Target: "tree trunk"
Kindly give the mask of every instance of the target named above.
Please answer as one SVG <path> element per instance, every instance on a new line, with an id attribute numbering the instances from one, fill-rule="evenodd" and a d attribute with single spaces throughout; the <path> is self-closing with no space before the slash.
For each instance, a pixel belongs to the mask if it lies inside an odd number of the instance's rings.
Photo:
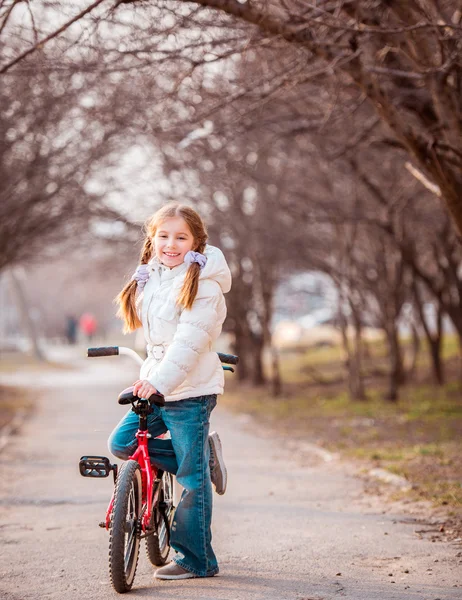
<path id="1" fill-rule="evenodd" d="M 274 292 L 276 285 L 275 280 L 274 263 L 268 260 L 268 256 L 263 255 L 256 257 L 255 261 L 258 265 L 258 274 L 260 286 L 262 309 L 260 312 L 260 322 L 262 330 L 261 337 L 262 337 L 261 360 L 262 360 L 264 349 L 268 347 L 271 357 L 271 387 L 273 396 L 276 397 L 281 394 L 281 378 L 277 351 L 272 342 L 271 323 L 273 312 L 273 304 Z M 260 373 L 256 375 L 257 379 L 262 382 L 256 385 L 262 385 L 265 379 L 262 365 L 260 365 Z"/>
<path id="2" fill-rule="evenodd" d="M 266 383 L 263 366 L 263 359 L 264 341 L 263 336 L 254 334 L 252 337 L 252 356 L 253 368 L 251 376 L 253 385 L 258 386 L 262 386 Z"/>
<path id="3" fill-rule="evenodd" d="M 412 355 L 410 361 L 409 367 L 406 373 L 406 379 L 409 380 L 413 378 L 417 367 L 417 361 L 421 346 L 419 334 L 418 330 L 415 324 L 413 323 L 411 324 L 412 334 Z"/>
<path id="4" fill-rule="evenodd" d="M 24 332 L 28 337 L 31 344 L 33 355 L 40 361 L 45 361 L 46 359 L 38 340 L 38 336 L 34 321 L 30 313 L 30 307 L 19 276 L 14 270 L 9 270 L 9 277 L 12 291 L 16 300 L 16 303 L 20 317 L 22 327 Z"/>
<path id="5" fill-rule="evenodd" d="M 351 400 L 356 400 L 363 401 L 367 399 L 364 387 L 364 384 L 361 372 L 361 367 L 356 355 L 355 353 L 349 362 L 349 391 Z"/>
<path id="6" fill-rule="evenodd" d="M 345 364 L 347 371 L 349 395 L 351 400 L 365 400 L 366 396 L 362 374 L 361 363 L 362 344 L 361 327 L 359 320 L 355 317 L 355 336 L 354 347 L 352 350 L 348 336 L 348 324 L 341 306 L 341 296 L 339 293 L 339 299 L 338 314 L 343 345 L 346 357 Z"/>
<path id="7" fill-rule="evenodd" d="M 350 360 L 351 365 L 350 370 L 350 379 L 353 386 L 352 389 L 352 395 L 354 399 L 363 401 L 367 399 L 365 391 L 364 382 L 362 372 L 362 356 L 363 352 L 362 345 L 362 326 L 359 311 L 351 304 L 355 333 L 353 355 Z"/>
<path id="8" fill-rule="evenodd" d="M 250 375 L 249 362 L 250 351 L 251 347 L 249 334 L 244 331 L 238 320 L 236 319 L 236 324 L 234 333 L 235 335 L 235 341 L 233 350 L 235 354 L 239 356 L 239 367 L 237 370 L 238 381 L 243 382 L 249 379 Z"/>
<path id="9" fill-rule="evenodd" d="M 451 320 L 453 325 L 455 328 L 458 336 L 459 344 L 459 380 L 462 387 L 462 310 L 460 306 L 446 306 L 446 312 Z"/>
<path id="10" fill-rule="evenodd" d="M 399 388 L 404 382 L 404 373 L 402 361 L 402 356 L 397 329 L 394 323 L 387 328 L 387 338 L 389 349 L 390 368 L 389 377 L 389 390 L 386 397 L 390 402 L 398 402 L 398 394 Z"/>
<path id="11" fill-rule="evenodd" d="M 271 345 L 272 370 L 272 395 L 275 397 L 279 397 L 282 392 L 282 384 L 280 372 L 279 354 L 277 348 Z"/>
<path id="12" fill-rule="evenodd" d="M 459 370 L 458 368 L 459 374 L 459 381 L 461 389 L 462 389 L 462 336 L 459 336 Z"/>
<path id="13" fill-rule="evenodd" d="M 414 281 L 413 289 L 415 304 L 418 310 L 420 321 L 423 327 L 427 341 L 431 360 L 434 379 L 437 385 L 444 385 L 444 371 L 441 357 L 441 353 L 443 334 L 443 318 L 444 314 L 443 309 L 439 302 L 437 309 L 436 332 L 432 332 L 426 318 L 423 306 L 423 302 L 417 285 Z"/>
<path id="14" fill-rule="evenodd" d="M 439 339 L 429 341 L 430 355 L 431 353 L 433 371 L 435 382 L 439 385 L 444 385 L 444 377 L 443 366 L 441 358 L 441 338 L 437 338 Z"/>
<path id="15" fill-rule="evenodd" d="M 433 370 L 435 381 L 438 385 L 444 385 L 444 375 L 443 364 L 441 358 L 441 354 L 443 335 L 443 312 L 441 306 L 438 306 L 437 319 L 437 330 L 434 336 L 429 335 L 428 339 Z"/>

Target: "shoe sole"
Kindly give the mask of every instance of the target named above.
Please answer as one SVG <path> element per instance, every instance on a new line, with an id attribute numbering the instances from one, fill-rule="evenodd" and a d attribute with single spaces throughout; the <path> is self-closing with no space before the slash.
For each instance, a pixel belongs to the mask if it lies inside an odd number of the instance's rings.
<path id="1" fill-rule="evenodd" d="M 195 574 L 191 573 L 184 573 L 186 574 L 178 575 L 161 575 L 159 576 L 155 574 L 154 575 L 155 578 L 161 580 L 180 580 L 185 579 L 194 578 L 198 577 Z"/>
<path id="2" fill-rule="evenodd" d="M 217 432 L 213 432 L 209 435 L 209 439 L 213 447 L 214 456 L 215 456 L 217 460 L 223 475 L 222 487 L 222 491 L 215 490 L 219 495 L 223 495 L 225 493 L 227 486 L 227 470 L 223 460 L 221 440 L 220 439 Z"/>
<path id="3" fill-rule="evenodd" d="M 201 577 L 192 573 L 187 573 L 180 575 L 176 576 L 172 575 L 163 575 L 157 576 L 155 572 L 154 574 L 154 578 L 161 580 L 177 580 L 184 579 L 197 578 Z M 207 575 L 204 577 L 213 577 L 219 574 L 218 573 L 218 572 L 211 575 Z"/>

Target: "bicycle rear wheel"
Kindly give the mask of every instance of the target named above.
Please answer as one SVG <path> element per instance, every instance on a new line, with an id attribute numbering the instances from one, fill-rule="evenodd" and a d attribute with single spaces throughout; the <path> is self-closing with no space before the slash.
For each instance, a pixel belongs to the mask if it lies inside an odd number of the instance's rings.
<path id="1" fill-rule="evenodd" d="M 128 592 L 131 588 L 134 580 L 138 561 L 140 541 L 140 520 L 142 504 L 142 482 L 139 464 L 132 459 L 122 464 L 118 473 L 111 519 L 109 550 L 109 566 L 111 581 L 115 590 L 120 593 Z"/>
<path id="2" fill-rule="evenodd" d="M 159 498 L 158 504 L 154 505 L 149 527 L 155 531 L 146 537 L 146 546 L 148 558 L 153 565 L 158 566 L 164 565 L 167 561 L 170 549 L 170 526 L 173 515 L 174 508 L 173 503 L 173 477 L 170 473 L 164 472 L 160 483 Z"/>

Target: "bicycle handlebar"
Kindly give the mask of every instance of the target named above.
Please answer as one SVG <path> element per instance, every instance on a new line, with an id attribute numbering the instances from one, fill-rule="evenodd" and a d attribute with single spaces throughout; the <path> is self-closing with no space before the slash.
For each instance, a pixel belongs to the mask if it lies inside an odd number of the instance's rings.
<path id="1" fill-rule="evenodd" d="M 111 347 L 106 347 L 88 348 L 87 353 L 87 357 L 94 357 L 115 356 L 123 353 L 137 356 L 133 350 L 116 346 Z M 239 361 L 239 357 L 234 355 L 221 353 L 217 353 L 219 358 L 222 363 L 229 364 L 237 365 Z M 136 358 L 142 362 L 142 359 L 139 357 Z"/>
<path id="2" fill-rule="evenodd" d="M 91 357 L 114 356 L 119 355 L 119 347 L 115 346 L 111 347 L 107 347 L 87 348 L 87 357 Z"/>
<path id="3" fill-rule="evenodd" d="M 217 353 L 221 362 L 226 364 L 230 364 L 237 365 L 239 361 L 239 357 L 235 355 L 221 353 Z"/>

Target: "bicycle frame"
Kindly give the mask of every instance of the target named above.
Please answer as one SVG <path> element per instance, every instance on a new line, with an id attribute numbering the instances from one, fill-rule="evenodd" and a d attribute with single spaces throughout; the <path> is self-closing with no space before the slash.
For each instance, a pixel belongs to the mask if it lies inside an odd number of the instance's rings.
<path id="1" fill-rule="evenodd" d="M 152 513 L 153 506 L 156 503 L 157 497 L 153 495 L 153 488 L 157 475 L 158 469 L 151 464 L 148 449 L 148 440 L 151 436 L 147 430 L 145 431 L 139 429 L 136 434 L 138 442 L 138 446 L 134 453 L 130 456 L 128 460 L 133 460 L 137 461 L 141 469 L 143 495 L 142 496 L 142 504 L 147 507 L 144 512 L 141 524 L 143 533 L 148 529 Z M 106 513 L 105 525 L 107 530 L 109 530 L 111 517 L 114 501 L 115 489 L 113 494 Z"/>

